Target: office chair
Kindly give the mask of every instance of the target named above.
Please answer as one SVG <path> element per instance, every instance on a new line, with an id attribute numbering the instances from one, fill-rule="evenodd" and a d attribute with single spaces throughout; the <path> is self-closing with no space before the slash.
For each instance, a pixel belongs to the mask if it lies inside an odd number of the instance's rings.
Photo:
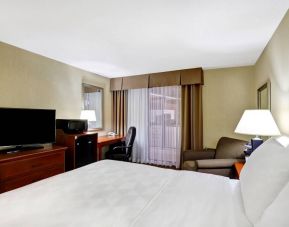
<path id="1" fill-rule="evenodd" d="M 125 141 L 121 141 L 123 142 L 110 147 L 109 151 L 106 152 L 105 157 L 107 159 L 117 160 L 124 161 L 131 161 L 131 157 L 132 153 L 133 145 L 135 139 L 136 133 L 136 128 L 134 127 L 130 127 L 125 138 Z"/>

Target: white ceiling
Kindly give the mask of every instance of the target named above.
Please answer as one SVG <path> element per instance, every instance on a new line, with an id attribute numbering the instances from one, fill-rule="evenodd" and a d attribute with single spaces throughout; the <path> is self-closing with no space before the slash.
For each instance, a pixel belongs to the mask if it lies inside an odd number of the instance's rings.
<path id="1" fill-rule="evenodd" d="M 198 67 L 209 68 L 217 68 L 250 65 L 255 63 L 288 9 L 289 0 L 164 0 L 53 0 L 0 0 L 0 41 L 7 43 L 97 74 L 112 77 L 124 76 Z"/>

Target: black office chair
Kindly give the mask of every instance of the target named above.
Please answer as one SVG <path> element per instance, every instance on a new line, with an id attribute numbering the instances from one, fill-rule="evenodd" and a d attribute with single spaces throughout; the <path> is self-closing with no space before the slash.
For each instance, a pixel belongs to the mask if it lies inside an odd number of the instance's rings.
<path id="1" fill-rule="evenodd" d="M 122 143 L 110 147 L 109 151 L 106 152 L 105 157 L 107 159 L 117 160 L 124 161 L 131 161 L 131 158 L 134 140 L 135 140 L 136 132 L 136 128 L 134 127 L 130 127 L 128 130 L 125 140 L 126 141 L 122 141 Z"/>

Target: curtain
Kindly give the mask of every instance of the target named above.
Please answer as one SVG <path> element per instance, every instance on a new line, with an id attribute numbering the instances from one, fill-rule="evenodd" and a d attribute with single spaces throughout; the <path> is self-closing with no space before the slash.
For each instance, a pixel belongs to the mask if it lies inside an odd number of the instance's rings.
<path id="1" fill-rule="evenodd" d="M 180 149 L 181 145 L 180 132 L 180 128 L 181 122 L 180 117 L 181 103 L 180 99 L 181 93 L 181 86 L 171 86 L 169 87 L 159 87 L 147 89 L 130 89 L 128 92 L 128 127 L 135 126 L 137 130 L 136 137 L 133 148 L 133 156 L 132 160 L 135 162 L 145 163 L 168 166 L 176 166 L 178 169 L 180 162 Z"/>
<path id="2" fill-rule="evenodd" d="M 132 160 L 133 162 L 144 163 L 149 163 L 148 156 L 148 89 L 144 88 L 145 89 L 132 89 L 128 90 L 128 123 L 127 121 L 128 129 L 131 125 L 136 127 L 136 136 L 133 147 Z"/>
<path id="3" fill-rule="evenodd" d="M 160 165 L 171 166 L 176 166 L 178 169 L 180 162 L 180 149 L 181 145 L 180 132 L 180 117 L 181 91 L 180 86 L 171 86 L 167 87 L 157 87 L 149 89 L 149 125 L 148 123 L 149 131 L 149 150 L 148 155 L 149 163 Z"/>
<path id="4" fill-rule="evenodd" d="M 125 135 L 127 130 L 127 90 L 123 90 L 121 91 L 113 91 L 113 131 L 121 135 Z"/>
<path id="5" fill-rule="evenodd" d="M 182 88 L 182 138 L 181 145 L 182 151 L 187 150 L 203 150 L 203 126 L 202 93 L 202 85 L 183 85 Z"/>

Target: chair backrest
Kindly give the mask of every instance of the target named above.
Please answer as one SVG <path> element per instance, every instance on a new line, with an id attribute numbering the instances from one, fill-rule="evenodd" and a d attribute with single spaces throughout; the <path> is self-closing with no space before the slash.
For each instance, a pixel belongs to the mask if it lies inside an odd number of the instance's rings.
<path id="1" fill-rule="evenodd" d="M 222 159 L 233 158 L 240 159 L 244 158 L 245 154 L 244 155 L 245 144 L 248 142 L 246 141 L 233 138 L 225 137 L 221 137 L 218 142 L 216 149 L 216 153 L 215 158 L 218 159 Z"/>
<path id="2" fill-rule="evenodd" d="M 130 148 L 128 148 L 126 152 L 129 158 L 131 155 L 132 151 L 132 147 L 135 139 L 136 133 L 136 128 L 132 126 L 132 127 L 129 128 L 126 136 L 125 143 L 126 146 L 130 146 Z"/>

